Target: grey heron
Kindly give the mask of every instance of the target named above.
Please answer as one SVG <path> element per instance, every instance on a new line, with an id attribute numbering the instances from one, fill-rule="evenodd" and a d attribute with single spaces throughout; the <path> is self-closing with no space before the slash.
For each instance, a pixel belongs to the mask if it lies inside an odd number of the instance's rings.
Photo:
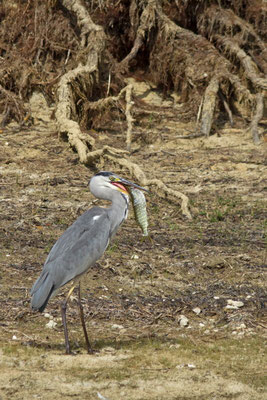
<path id="1" fill-rule="evenodd" d="M 88 353 L 92 353 L 92 348 L 88 339 L 84 318 L 80 292 L 80 277 L 87 272 L 104 253 L 111 239 L 115 234 L 122 223 L 127 217 L 129 202 L 129 189 L 132 187 L 147 191 L 146 189 L 132 182 L 122 178 L 110 172 L 98 172 L 90 181 L 89 185 L 91 193 L 98 198 L 108 200 L 112 202 L 110 208 L 93 207 L 82 214 L 62 235 L 53 246 L 46 260 L 41 273 L 31 289 L 31 308 L 43 312 L 49 300 L 52 296 L 56 295 L 59 289 L 70 281 L 74 281 L 65 300 L 61 306 L 62 321 L 64 329 L 66 353 L 70 355 L 70 347 L 66 319 L 66 315 L 67 303 L 78 281 L 79 281 L 78 292 L 78 297 L 80 309 L 80 315 Z"/>

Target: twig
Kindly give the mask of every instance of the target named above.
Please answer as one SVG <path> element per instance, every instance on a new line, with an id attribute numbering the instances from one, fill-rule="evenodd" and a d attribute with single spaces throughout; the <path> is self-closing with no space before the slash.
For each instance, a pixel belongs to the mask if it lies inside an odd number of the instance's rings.
<path id="1" fill-rule="evenodd" d="M 108 82 L 108 86 L 106 96 L 110 95 L 109 94 L 111 81 L 111 73 L 109 72 Z"/>
<path id="2" fill-rule="evenodd" d="M 173 156 L 177 156 L 176 155 L 175 153 L 171 153 L 171 152 L 165 150 L 161 150 L 162 153 L 165 154 Z"/>
<path id="3" fill-rule="evenodd" d="M 176 136 L 175 138 L 178 139 L 189 139 L 203 137 L 204 135 L 204 134 L 200 132 L 198 133 L 197 133 L 189 135 Z"/>
<path id="4" fill-rule="evenodd" d="M 69 50 L 68 48 L 67 56 L 64 64 L 67 65 L 71 52 L 70 48 Z"/>

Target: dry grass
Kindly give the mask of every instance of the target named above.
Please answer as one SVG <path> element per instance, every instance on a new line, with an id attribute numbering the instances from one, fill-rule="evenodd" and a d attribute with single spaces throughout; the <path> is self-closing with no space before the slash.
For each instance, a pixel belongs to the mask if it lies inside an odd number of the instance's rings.
<path id="1" fill-rule="evenodd" d="M 94 199 L 88 192 L 87 181 L 94 172 L 77 163 L 77 157 L 64 143 L 59 141 L 52 125 L 44 123 L 31 130 L 16 133 L 5 131 L 1 134 L 5 150 L 1 155 L 1 212 L 0 295 L 0 394 L 1 400 L 39 398 L 48 400 L 72 397 L 96 400 L 98 391 L 110 400 L 121 399 L 226 399 L 251 400 L 264 398 L 265 374 L 263 363 L 264 311 L 266 252 L 265 183 L 263 178 L 266 170 L 263 148 L 253 146 L 240 129 L 233 134 L 221 131 L 221 136 L 187 143 L 176 139 L 177 130 L 191 129 L 164 113 L 160 121 L 156 121 L 154 128 L 157 141 L 143 149 L 142 139 L 135 137 L 135 144 L 140 146 L 133 157 L 150 178 L 162 178 L 167 185 L 187 193 L 190 198 L 193 221 L 186 220 L 176 202 L 153 195 L 147 199 L 152 242 L 140 241 L 141 233 L 131 216 L 123 226 L 105 256 L 85 277 L 83 287 L 83 299 L 88 329 L 93 343 L 98 352 L 93 357 L 86 354 L 75 300 L 69 305 L 68 316 L 71 340 L 76 357 L 63 356 L 64 342 L 58 306 L 63 293 L 50 301 L 47 310 L 58 324 L 55 330 L 46 329 L 47 320 L 43 315 L 31 313 L 29 306 L 29 290 L 55 240 L 80 213 L 92 206 Z M 115 135 L 112 130 L 99 133 L 99 146 L 103 140 L 119 147 L 124 145 L 124 135 Z M 243 301 L 244 306 L 236 310 L 226 309 L 228 299 Z M 189 327 L 184 328 L 178 323 L 181 313 L 189 319 Z M 105 164 L 104 169 L 113 170 L 115 165 Z M 198 306 L 202 312 L 198 315 L 192 310 Z"/>

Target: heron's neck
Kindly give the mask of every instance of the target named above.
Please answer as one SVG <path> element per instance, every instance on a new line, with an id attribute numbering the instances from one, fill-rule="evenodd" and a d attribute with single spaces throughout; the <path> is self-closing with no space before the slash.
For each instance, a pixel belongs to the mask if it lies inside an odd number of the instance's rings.
<path id="1" fill-rule="evenodd" d="M 128 196 L 123 194 L 120 192 L 115 192 L 114 190 L 114 192 L 111 199 L 112 203 L 111 207 L 109 209 L 109 216 L 111 223 L 111 235 L 113 236 L 123 221 L 127 218 L 128 214 L 128 207 L 129 201 Z"/>

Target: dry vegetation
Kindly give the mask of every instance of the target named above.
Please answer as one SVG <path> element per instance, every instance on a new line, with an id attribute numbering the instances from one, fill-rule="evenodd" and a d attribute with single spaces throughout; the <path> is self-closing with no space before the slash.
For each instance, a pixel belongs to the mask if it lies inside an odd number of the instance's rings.
<path id="1" fill-rule="evenodd" d="M 103 258 L 83 280 L 83 301 L 88 329 L 94 346 L 100 352 L 94 356 L 86 355 L 75 295 L 68 312 L 71 344 L 77 355 L 70 358 L 64 355 L 64 341 L 59 306 L 65 291 L 50 302 L 46 311 L 57 325 L 52 331 L 46 325 L 50 320 L 43 315 L 31 313 L 29 302 L 29 290 L 55 240 L 79 214 L 96 202 L 88 192 L 87 181 L 95 169 L 86 169 L 64 143 L 59 141 L 50 117 L 54 110 L 46 108 L 45 100 L 34 94 L 30 102 L 36 126 L 13 133 L 17 126 L 13 124 L 8 131 L 1 134 L 1 188 L 0 353 L 0 395 L 2 399 L 55 398 L 78 397 L 82 399 L 97 399 L 97 391 L 110 400 L 126 397 L 130 399 L 224 399 L 252 400 L 264 398 L 265 374 L 263 366 L 264 352 L 264 317 L 266 253 L 266 167 L 264 149 L 253 145 L 242 129 L 225 129 L 206 140 L 199 138 L 192 142 L 177 138 L 176 132 L 185 133 L 194 124 L 182 124 L 177 119 L 175 110 L 164 111 L 158 118 L 158 108 L 150 103 L 151 113 L 138 120 L 143 130 L 154 134 L 153 144 L 144 144 L 144 138 L 138 138 L 139 147 L 131 157 L 151 179 L 161 178 L 171 189 L 184 191 L 190 197 L 191 220 L 183 215 L 174 198 L 163 199 L 155 190 L 148 199 L 148 209 L 152 242 L 141 241 L 141 233 L 131 217 L 124 225 Z M 124 134 L 117 129 L 115 120 L 112 129 L 96 134 L 100 142 L 120 148 L 124 142 Z M 102 158 L 100 167 L 128 176 L 127 168 L 118 169 L 112 160 Z M 227 308 L 228 300 L 241 301 L 243 306 L 235 309 Z M 188 326 L 182 327 L 180 323 L 183 314 L 188 320 Z M 158 99 L 158 95 L 150 91 L 148 98 Z M 133 86 L 140 94 L 140 83 Z M 144 87 L 143 97 L 149 91 Z"/>
<path id="2" fill-rule="evenodd" d="M 92 1 L 68 0 L 44 1 L 4 1 L 0 6 L 0 110 L 2 117 L 0 136 L 0 205 L 1 209 L 0 254 L 0 400 L 40 398 L 44 400 L 74 398 L 96 400 L 98 392 L 109 400 L 128 399 L 261 400 L 265 398 L 266 378 L 264 359 L 266 280 L 266 143 L 264 139 L 264 105 L 266 62 L 266 3 L 262 1 L 154 1 L 148 0 Z M 59 308 L 64 291 L 48 303 L 47 316 L 32 313 L 29 304 L 29 291 L 53 243 L 78 215 L 96 203 L 88 190 L 87 181 L 99 169 L 110 170 L 149 186 L 148 211 L 152 241 L 143 241 L 131 214 L 102 259 L 93 267 L 83 281 L 83 300 L 88 330 L 94 346 L 99 352 L 92 356 L 86 355 L 75 295 L 68 311 L 71 342 L 76 357 L 64 356 L 64 340 Z M 54 329 L 46 327 L 49 319 L 57 323 Z M 231 301 L 242 302 L 233 309 Z"/>
<path id="3" fill-rule="evenodd" d="M 251 130 L 255 144 L 260 142 L 258 125 L 263 116 L 264 95 L 267 87 L 266 74 L 266 54 L 265 42 L 266 4 L 263 0 L 249 1 L 197 1 L 180 1 L 128 0 L 116 2 L 82 2 L 78 0 L 67 0 L 42 2 L 37 0 L 32 2 L 4 2 L 1 7 L 0 49 L 1 53 L 0 78 L 1 101 L 0 108 L 4 115 L 2 125 L 6 125 L 10 119 L 15 118 L 22 124 L 30 111 L 25 108 L 24 102 L 35 89 L 41 90 L 52 102 L 57 100 L 56 117 L 59 132 L 67 136 L 70 143 L 78 152 L 81 162 L 89 164 L 92 160 L 90 150 L 97 145 L 86 129 L 103 125 L 103 118 L 109 121 L 118 113 L 125 113 L 128 125 L 127 148 L 131 147 L 132 122 L 131 111 L 131 95 L 125 90 L 125 100 L 118 94 L 125 85 L 125 78 L 131 74 L 152 82 L 164 91 L 166 95 L 173 91 L 179 95 L 180 115 L 182 120 L 189 120 L 198 115 L 194 136 L 209 136 L 215 123 L 224 113 L 234 125 L 234 115 L 240 115 L 247 122 L 251 122 Z"/>

